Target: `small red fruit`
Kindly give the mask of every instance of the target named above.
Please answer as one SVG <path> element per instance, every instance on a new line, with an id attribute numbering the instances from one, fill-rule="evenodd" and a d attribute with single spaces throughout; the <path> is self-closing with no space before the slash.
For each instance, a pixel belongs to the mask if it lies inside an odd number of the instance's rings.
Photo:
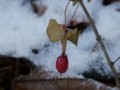
<path id="1" fill-rule="evenodd" d="M 56 69 L 57 69 L 59 73 L 65 73 L 67 71 L 68 65 L 68 59 L 66 55 L 61 55 L 57 57 L 56 65 Z"/>

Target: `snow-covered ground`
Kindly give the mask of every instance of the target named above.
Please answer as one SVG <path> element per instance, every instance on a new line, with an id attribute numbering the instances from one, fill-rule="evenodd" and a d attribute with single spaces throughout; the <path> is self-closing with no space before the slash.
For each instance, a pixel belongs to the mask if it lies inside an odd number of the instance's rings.
<path id="1" fill-rule="evenodd" d="M 0 54 L 10 55 L 16 57 L 25 57 L 29 58 L 37 65 L 45 65 L 48 70 L 57 72 L 55 68 L 55 65 L 56 59 L 61 53 L 61 46 L 60 42 L 56 43 L 51 43 L 48 38 L 46 33 L 46 29 L 49 21 L 49 19 L 55 19 L 60 23 L 64 23 L 64 10 L 68 0 L 43 0 L 43 3 L 47 6 L 47 10 L 43 16 L 39 17 L 32 10 L 32 8 L 29 2 L 29 0 L 0 0 Z M 69 68 L 65 75 L 76 75 L 92 68 L 96 69 L 99 73 L 103 74 L 110 75 L 110 70 L 107 65 L 103 54 L 102 51 L 94 52 L 91 51 L 94 46 L 96 43 L 95 35 L 92 31 L 91 27 L 86 28 L 86 32 L 81 35 L 80 34 L 79 42 L 77 47 L 70 42 L 68 42 L 67 46 L 67 50 L 66 54 L 68 55 L 69 61 Z M 102 4 L 102 0 L 93 0 L 89 3 L 85 0 L 84 1 L 84 2 L 88 9 L 93 19 L 94 20 L 99 32 L 104 39 L 105 46 L 106 46 L 110 56 L 112 60 L 114 60 L 120 56 L 120 24 L 119 26 L 120 20 L 120 12 L 116 11 L 116 9 L 120 9 L 120 2 L 114 3 L 108 6 L 103 6 Z M 80 6 L 74 18 L 74 20 L 79 21 L 77 22 L 87 21 L 87 19 Z M 72 7 L 72 3 L 71 2 L 67 12 L 67 20 L 69 20 L 72 15 L 74 10 L 75 10 L 75 7 Z M 39 53 L 36 55 L 32 53 L 32 49 L 38 49 Z M 119 60 L 115 65 L 119 73 L 119 68 L 120 62 Z"/>

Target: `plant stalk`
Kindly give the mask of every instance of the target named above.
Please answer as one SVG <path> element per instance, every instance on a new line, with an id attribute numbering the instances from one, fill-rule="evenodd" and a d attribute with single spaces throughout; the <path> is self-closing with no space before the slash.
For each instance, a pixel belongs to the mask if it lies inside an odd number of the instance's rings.
<path id="1" fill-rule="evenodd" d="M 65 55 L 67 42 L 66 36 L 66 32 L 62 40 L 62 54 Z"/>
<path id="2" fill-rule="evenodd" d="M 111 60 L 106 49 L 104 44 L 102 40 L 100 35 L 99 34 L 97 29 L 89 13 L 84 4 L 82 0 L 79 0 L 79 2 L 81 6 L 89 21 L 93 29 L 94 34 L 95 32 L 96 39 L 100 45 L 101 48 L 104 54 L 108 64 L 111 69 L 112 72 L 115 79 L 116 84 L 119 90 L 120 90 L 120 82 L 116 69 L 115 70 L 114 64 Z"/>

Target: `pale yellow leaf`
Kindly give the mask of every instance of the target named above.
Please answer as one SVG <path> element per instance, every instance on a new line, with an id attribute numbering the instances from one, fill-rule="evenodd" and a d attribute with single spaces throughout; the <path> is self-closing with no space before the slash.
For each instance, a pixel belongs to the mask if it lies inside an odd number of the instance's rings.
<path id="1" fill-rule="evenodd" d="M 72 30 L 68 30 L 67 35 L 67 40 L 71 41 L 71 42 L 77 46 L 79 36 L 80 32 L 76 29 Z"/>
<path id="2" fill-rule="evenodd" d="M 70 0 L 73 2 L 73 6 L 75 6 L 78 2 L 79 4 L 79 0 Z"/>
<path id="3" fill-rule="evenodd" d="M 62 26 L 58 24 L 56 20 L 52 19 L 50 19 L 47 29 L 47 34 L 49 38 L 49 39 L 51 42 L 55 42 L 61 40 L 63 37 L 65 32 L 64 31 L 62 27 L 60 27 Z"/>

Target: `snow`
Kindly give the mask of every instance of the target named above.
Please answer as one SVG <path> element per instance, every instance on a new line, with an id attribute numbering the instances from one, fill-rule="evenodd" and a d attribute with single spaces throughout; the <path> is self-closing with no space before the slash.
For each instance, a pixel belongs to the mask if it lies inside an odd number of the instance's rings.
<path id="1" fill-rule="evenodd" d="M 46 38 L 44 41 L 42 38 L 43 35 L 45 35 L 45 31 L 44 29 L 41 33 L 41 27 L 42 29 L 45 21 L 42 19 L 37 18 L 37 16 L 31 12 L 30 7 L 30 5 L 24 6 L 22 4 L 23 1 L 21 0 L 9 0 L 8 2 L 5 0 L 1 0 L 0 3 L 0 4 L 4 6 L 1 8 L 0 9 L 1 13 L 0 14 L 1 19 L 0 28 L 1 28 L 0 31 L 0 49 L 1 54 L 13 54 L 11 55 L 19 57 L 22 56 L 29 56 L 30 49 L 35 47 L 38 43 L 39 42 L 41 43 L 41 47 L 43 46 L 46 41 Z M 8 3 L 10 4 L 7 4 Z M 5 9 L 2 9 L 3 8 Z"/>
<path id="2" fill-rule="evenodd" d="M 59 3 L 58 0 L 52 0 L 52 4 L 51 5 L 51 0 L 44 0 L 43 3 L 47 6 L 47 10 L 43 16 L 39 17 L 33 12 L 30 4 L 28 0 L 25 3 L 25 0 L 0 0 L 0 21 L 1 19 L 0 26 L 0 54 L 9 55 L 16 57 L 26 57 L 30 59 L 37 65 L 43 65 L 47 67 L 51 72 L 57 72 L 55 68 L 55 65 L 56 59 L 61 53 L 61 46 L 60 42 L 55 43 L 51 43 L 48 39 L 46 32 L 47 24 L 48 26 L 49 19 L 55 19 L 60 23 L 64 23 L 64 10 L 68 0 L 61 0 Z M 67 72 L 66 73 L 67 76 L 71 76 L 79 74 L 85 71 L 89 71 L 91 67 L 92 68 L 96 69 L 99 73 L 103 74 L 110 75 L 110 70 L 106 62 L 103 54 L 102 51 L 94 52 L 92 52 L 92 49 L 96 43 L 95 35 L 92 31 L 91 27 L 86 28 L 86 32 L 81 35 L 80 34 L 79 42 L 77 47 L 70 42 L 69 41 L 67 45 L 67 49 L 66 53 L 69 59 L 69 67 Z M 85 0 L 84 2 L 88 9 L 93 19 L 94 20 L 99 32 L 104 39 L 105 46 L 106 46 L 110 56 L 112 60 L 114 60 L 118 57 L 119 57 L 120 48 L 120 44 L 119 40 L 120 36 L 120 29 L 119 31 L 120 25 L 119 26 L 120 18 L 120 13 L 115 10 L 120 8 L 120 3 L 115 3 L 108 6 L 103 6 L 102 4 L 102 0 L 93 0 L 89 3 Z M 81 8 L 80 6 L 79 9 L 76 14 L 74 18 L 76 21 L 80 22 L 84 21 L 88 21 L 84 13 Z M 72 3 L 71 2 L 69 8 L 68 6 L 67 17 L 67 22 L 68 22 L 72 15 L 76 7 L 72 7 Z M 32 49 L 38 49 L 40 52 L 36 55 L 32 53 Z M 118 71 L 119 69 L 119 62 L 120 64 L 119 60 L 115 65 L 117 69 Z M 99 66 L 103 65 L 102 67 L 104 71 L 103 72 Z M 97 64 L 94 62 L 98 62 Z"/>
<path id="3" fill-rule="evenodd" d="M 96 87 L 98 90 L 102 88 L 104 86 L 104 87 L 106 90 L 110 89 L 108 90 L 119 90 L 115 87 L 107 87 L 107 88 L 103 85 L 105 84 L 103 84 L 99 82 L 97 82 L 93 80 L 89 79 L 89 81 L 93 82 L 96 86 Z"/>

